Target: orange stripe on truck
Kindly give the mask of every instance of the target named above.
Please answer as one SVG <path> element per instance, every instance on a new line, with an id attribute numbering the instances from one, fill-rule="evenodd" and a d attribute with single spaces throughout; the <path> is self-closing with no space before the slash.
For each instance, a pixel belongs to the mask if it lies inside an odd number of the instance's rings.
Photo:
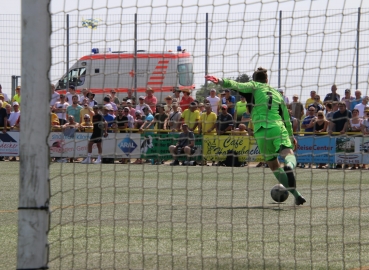
<path id="1" fill-rule="evenodd" d="M 110 53 L 106 54 L 95 54 L 81 57 L 79 60 L 83 61 L 84 60 L 98 60 L 113 59 L 130 58 L 134 58 L 135 56 L 134 54 L 130 53 L 120 53 L 122 54 L 116 53 Z M 160 59 L 167 58 L 173 59 L 180 58 L 189 58 L 191 55 L 188 53 L 161 53 L 163 54 L 155 53 L 147 53 L 143 54 L 138 52 L 137 57 L 138 58 L 162 58 Z"/>
<path id="2" fill-rule="evenodd" d="M 164 76 L 154 76 L 152 77 L 148 78 L 151 80 L 164 80 Z"/>

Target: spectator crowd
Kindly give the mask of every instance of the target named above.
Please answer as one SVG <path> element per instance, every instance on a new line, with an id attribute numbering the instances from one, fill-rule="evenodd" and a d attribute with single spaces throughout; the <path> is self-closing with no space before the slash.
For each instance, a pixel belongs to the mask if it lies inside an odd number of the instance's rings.
<path id="1" fill-rule="evenodd" d="M 182 154 L 190 155 L 194 152 L 193 133 L 206 135 L 213 134 L 253 135 L 253 125 L 250 120 L 250 113 L 251 101 L 247 101 L 245 97 L 240 96 L 238 101 L 229 89 L 225 89 L 218 95 L 216 89 L 212 89 L 202 103 L 193 98 L 189 89 L 174 88 L 173 95 L 168 95 L 163 103 L 158 102 L 153 90 L 149 86 L 146 90 L 146 95 L 142 95 L 137 98 L 132 91 L 128 91 L 126 96 L 121 99 L 117 96 L 117 92 L 114 88 L 103 99 L 103 104 L 99 104 L 95 99 L 95 95 L 85 88 L 77 95 L 74 85 L 70 85 L 66 94 L 60 94 L 55 90 L 55 86 L 51 84 L 51 98 L 50 105 L 52 130 L 59 130 L 65 133 L 79 131 L 93 131 L 93 120 L 95 113 L 101 113 L 108 126 L 109 132 L 124 132 L 128 129 L 134 129 L 140 132 L 178 132 L 190 134 L 180 140 L 181 144 Z M 354 134 L 369 135 L 369 96 L 362 96 L 361 90 L 356 90 L 353 96 L 350 89 L 345 89 L 342 99 L 336 85 L 332 85 L 330 93 L 323 99 L 313 90 L 304 105 L 299 100 L 299 95 L 294 94 L 291 100 L 286 96 L 283 89 L 278 89 L 288 107 L 294 132 L 304 132 L 305 136 L 319 136 L 325 134 Z M 16 87 L 16 93 L 11 100 L 3 92 L 0 84 L 0 126 L 5 134 L 9 128 L 19 130 L 21 106 L 21 86 Z M 168 149 L 173 156 L 175 161 L 171 165 L 179 165 L 176 157 L 178 153 L 178 145 Z M 359 168 L 360 164 L 354 164 L 352 168 Z M 324 164 L 319 164 L 319 168 L 324 168 Z M 134 163 L 143 163 L 141 159 Z M 257 167 L 264 166 L 260 162 Z M 5 157 L 0 157 L 1 161 Z"/>

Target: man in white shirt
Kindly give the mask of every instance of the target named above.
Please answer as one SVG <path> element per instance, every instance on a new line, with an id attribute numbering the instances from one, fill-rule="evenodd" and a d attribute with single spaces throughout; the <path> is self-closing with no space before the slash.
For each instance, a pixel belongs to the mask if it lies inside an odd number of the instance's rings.
<path id="1" fill-rule="evenodd" d="M 13 102 L 13 109 L 14 111 L 10 113 L 10 115 L 8 119 L 9 124 L 10 122 L 10 127 L 13 127 L 18 119 L 20 115 L 19 107 L 19 103 L 17 102 Z M 10 104 L 6 105 L 10 107 Z"/>
<path id="2" fill-rule="evenodd" d="M 73 103 L 72 97 L 75 95 L 79 96 L 78 97 L 78 102 L 80 99 L 79 95 L 76 94 L 75 86 L 73 85 L 69 85 L 69 89 L 67 93 L 66 94 L 66 101 L 71 104 Z"/>
<path id="3" fill-rule="evenodd" d="M 368 101 L 369 101 L 369 97 L 368 96 L 364 96 L 361 103 L 357 104 L 354 108 L 358 110 L 359 112 L 359 117 L 364 117 L 364 110 L 367 108 L 369 108 Z"/>
<path id="4" fill-rule="evenodd" d="M 210 102 L 212 109 L 212 111 L 216 114 L 218 114 L 218 106 L 220 99 L 220 98 L 216 96 L 216 91 L 215 89 L 211 89 L 210 92 L 210 97 L 209 95 L 206 99 Z"/>
<path id="5" fill-rule="evenodd" d="M 59 93 L 55 91 L 55 85 L 53 84 L 51 84 L 51 95 L 50 106 L 54 106 L 56 102 L 60 99 L 60 95 Z"/>
<path id="6" fill-rule="evenodd" d="M 60 94 L 60 101 L 57 101 L 54 105 L 55 112 L 57 115 L 61 126 L 67 123 L 66 116 L 66 110 L 70 103 L 66 102 L 66 97 L 64 94 Z"/>

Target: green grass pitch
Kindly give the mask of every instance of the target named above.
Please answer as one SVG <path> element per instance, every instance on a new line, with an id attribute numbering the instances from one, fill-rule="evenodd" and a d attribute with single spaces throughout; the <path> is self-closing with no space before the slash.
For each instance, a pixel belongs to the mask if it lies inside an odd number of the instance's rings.
<path id="1" fill-rule="evenodd" d="M 269 169 L 249 167 L 239 168 L 211 167 L 199 167 L 107 164 L 99 165 L 63 164 L 53 163 L 50 168 L 51 190 L 51 220 L 49 236 L 50 252 L 49 269 L 350 269 L 369 269 L 369 171 L 358 171 L 297 169 L 297 183 L 299 191 L 307 198 L 307 205 L 295 207 L 292 194 L 283 204 L 273 203 L 269 190 L 277 183 Z M 16 269 L 18 186 L 19 178 L 19 162 L 0 162 L 0 169 L 2 173 L 0 200 L 0 269 Z"/>

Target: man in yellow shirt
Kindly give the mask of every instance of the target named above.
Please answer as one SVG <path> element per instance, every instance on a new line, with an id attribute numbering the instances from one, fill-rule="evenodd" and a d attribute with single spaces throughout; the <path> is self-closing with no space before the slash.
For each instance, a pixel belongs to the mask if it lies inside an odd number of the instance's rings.
<path id="1" fill-rule="evenodd" d="M 6 108 L 6 105 L 10 104 L 5 101 L 5 98 L 3 94 L 0 94 L 0 101 L 2 101 L 2 108 Z"/>
<path id="2" fill-rule="evenodd" d="M 197 109 L 197 103 L 195 102 L 191 102 L 189 108 L 183 111 L 181 118 L 181 122 L 184 123 L 186 123 L 188 125 L 189 131 L 198 131 L 198 127 L 200 119 L 200 113 Z"/>
<path id="3" fill-rule="evenodd" d="M 13 96 L 12 101 L 13 102 L 19 102 L 17 103 L 21 104 L 21 96 L 20 89 L 21 91 L 21 86 L 19 86 L 14 90 L 16 90 L 16 94 Z"/>
<path id="4" fill-rule="evenodd" d="M 246 98 L 242 96 L 240 97 L 240 101 L 237 102 L 235 106 L 235 111 L 233 116 L 235 121 L 235 125 L 237 128 L 239 124 L 241 124 L 242 115 L 246 112 L 247 112 L 247 105 Z"/>
<path id="5" fill-rule="evenodd" d="M 316 94 L 316 91 L 312 90 L 310 93 L 310 98 L 306 100 L 305 107 L 306 110 L 308 110 L 308 107 L 315 102 L 316 102 L 315 98 Z M 323 104 L 323 103 L 320 99 L 319 102 L 322 106 Z M 308 114 L 308 111 L 306 111 L 306 114 Z"/>
<path id="6" fill-rule="evenodd" d="M 217 115 L 212 111 L 212 107 L 210 103 L 205 103 L 205 112 L 201 114 L 200 124 L 199 125 L 199 133 L 202 134 L 206 135 L 207 134 L 211 134 L 216 132 L 215 128 L 216 126 Z"/>
<path id="7" fill-rule="evenodd" d="M 88 114 L 90 117 L 91 118 L 93 117 L 94 113 L 91 107 L 88 106 L 88 99 L 83 99 L 82 102 L 83 109 L 80 112 L 80 118 L 82 123 L 82 119 L 83 119 L 85 114 Z"/>

